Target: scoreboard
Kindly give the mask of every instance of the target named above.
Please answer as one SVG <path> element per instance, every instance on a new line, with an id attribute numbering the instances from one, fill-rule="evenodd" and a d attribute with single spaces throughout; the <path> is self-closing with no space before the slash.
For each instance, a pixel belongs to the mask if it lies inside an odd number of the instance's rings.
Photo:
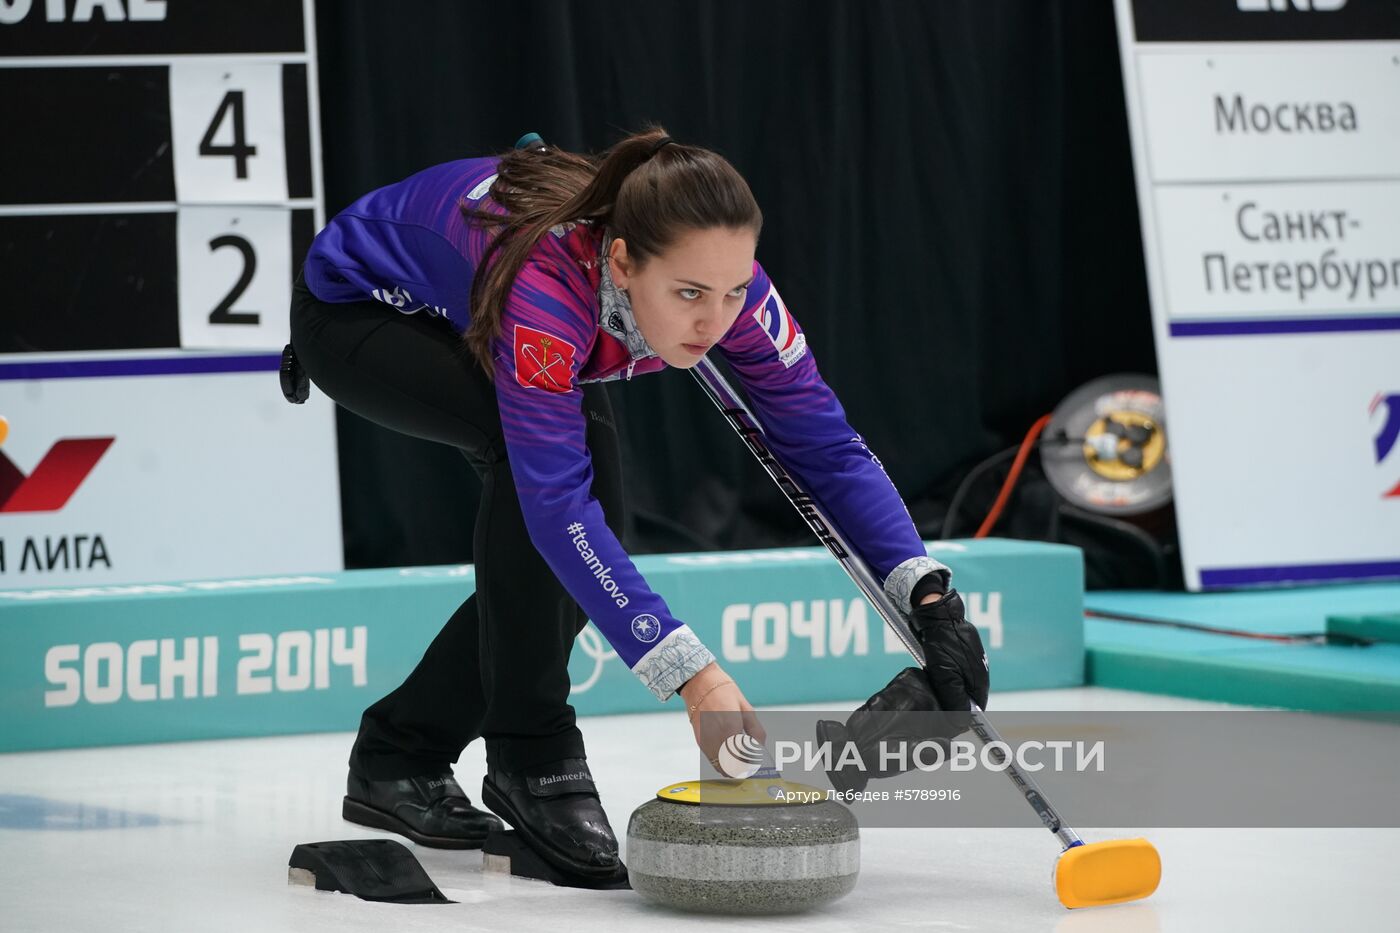
<path id="1" fill-rule="evenodd" d="M 295 408 L 281 400 L 276 371 L 287 334 L 291 281 L 323 217 L 313 10 L 308 0 L 0 0 L 0 265 L 6 298 L 0 306 L 0 552 L 0 588 L 338 569 L 342 566 L 333 408 L 323 396 Z M 64 441 L 87 438 L 112 441 L 79 478 L 58 456 Z M 68 497 L 50 489 L 57 475 Z"/>
<path id="2" fill-rule="evenodd" d="M 0 149 L 0 235 L 7 269 L 23 272 L 28 300 L 2 338 L 4 352 L 223 347 L 281 349 L 294 258 L 303 255 L 320 220 L 319 159 L 313 154 L 313 85 L 306 10 L 297 2 L 154 0 L 0 0 L 0 92 L 8 140 Z M 116 315 L 94 313 L 115 306 L 149 311 Z"/>

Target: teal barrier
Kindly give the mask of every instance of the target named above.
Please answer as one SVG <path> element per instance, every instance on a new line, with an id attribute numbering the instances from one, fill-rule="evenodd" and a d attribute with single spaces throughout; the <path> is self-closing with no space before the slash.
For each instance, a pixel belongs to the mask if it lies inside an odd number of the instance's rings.
<path id="1" fill-rule="evenodd" d="M 402 681 L 445 620 L 473 590 L 472 566 L 410 568 L 233 580 L 0 591 L 0 751 L 348 730 L 356 728 L 361 710 Z M 909 662 L 906 652 L 824 549 L 815 548 L 645 556 L 636 561 L 650 583 L 709 646 L 756 706 L 863 699 Z M 949 564 L 990 655 L 993 691 L 1079 686 L 1083 684 L 1082 557 L 1076 548 L 1040 543 L 984 540 L 932 543 L 928 552 Z M 580 715 L 678 710 L 679 699 L 660 705 L 616 658 L 591 624 L 579 637 L 570 667 L 573 702 Z"/>

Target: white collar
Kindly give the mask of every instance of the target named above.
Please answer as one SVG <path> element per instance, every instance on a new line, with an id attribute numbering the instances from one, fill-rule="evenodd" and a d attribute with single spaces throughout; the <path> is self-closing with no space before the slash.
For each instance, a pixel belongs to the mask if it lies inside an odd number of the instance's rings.
<path id="1" fill-rule="evenodd" d="M 599 307 L 599 327 L 623 343 L 634 361 L 657 356 L 637 327 L 634 315 L 627 292 L 614 284 L 610 270 L 609 253 L 610 245 L 614 238 L 605 229 L 599 259 L 600 282 L 598 291 Z"/>

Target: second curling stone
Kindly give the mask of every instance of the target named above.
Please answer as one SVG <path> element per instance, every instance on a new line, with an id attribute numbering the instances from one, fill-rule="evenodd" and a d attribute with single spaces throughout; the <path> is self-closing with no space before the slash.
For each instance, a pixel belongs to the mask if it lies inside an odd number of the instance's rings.
<path id="1" fill-rule="evenodd" d="M 750 779 L 742 782 L 696 781 L 668 786 L 632 813 L 627 830 L 627 861 L 630 886 L 649 899 L 682 910 L 748 914 L 783 913 L 803 910 L 835 900 L 853 890 L 859 871 L 859 831 L 854 815 L 844 805 L 823 799 L 823 790 L 782 780 Z M 803 792 L 809 802 L 789 797 L 789 792 Z"/>

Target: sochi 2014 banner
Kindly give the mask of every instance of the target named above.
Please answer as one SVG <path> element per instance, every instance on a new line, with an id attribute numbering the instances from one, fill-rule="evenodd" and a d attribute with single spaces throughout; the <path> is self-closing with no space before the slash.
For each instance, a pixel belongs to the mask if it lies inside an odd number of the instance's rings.
<path id="1" fill-rule="evenodd" d="M 1187 584 L 1202 589 L 1400 577 L 1400 241 L 1400 6 L 1385 0 L 1117 0 L 1118 24 L 1158 357 L 1170 429 L 1175 495 Z"/>

